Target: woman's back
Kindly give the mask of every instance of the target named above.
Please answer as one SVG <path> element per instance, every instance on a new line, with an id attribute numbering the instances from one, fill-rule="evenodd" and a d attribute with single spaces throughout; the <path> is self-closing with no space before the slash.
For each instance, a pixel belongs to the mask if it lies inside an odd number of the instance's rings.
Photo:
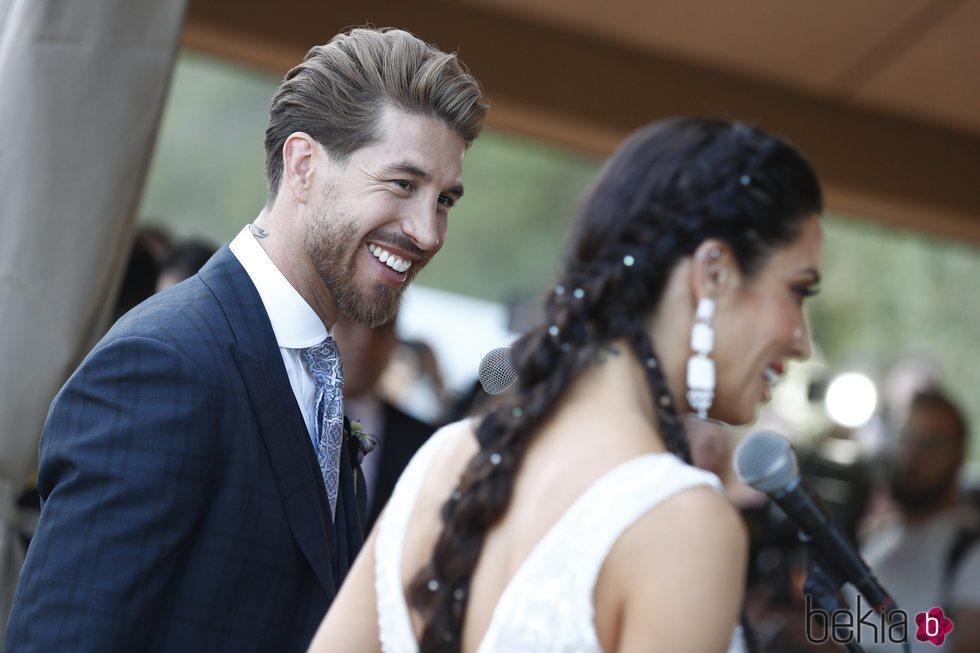
<path id="1" fill-rule="evenodd" d="M 503 519 L 487 535 L 471 585 L 462 644 L 462 651 L 621 651 L 624 607 L 636 586 L 653 581 L 643 570 L 657 554 L 657 543 L 642 532 L 643 527 L 671 531 L 667 525 L 694 507 L 691 501 L 731 512 L 714 490 L 720 486 L 715 476 L 685 465 L 671 454 L 653 451 L 624 457 L 623 446 L 604 451 L 566 449 L 565 455 L 550 450 L 548 433 L 543 433 L 542 446 L 532 449 L 516 480 L 513 501 Z M 383 651 L 415 651 L 420 623 L 410 624 L 404 598 L 406 586 L 431 556 L 440 523 L 437 512 L 451 491 L 463 465 L 477 449 L 471 421 L 444 428 L 419 455 L 401 480 L 378 532 L 375 574 Z M 566 446 L 570 438 L 567 433 L 560 438 Z M 679 564 L 675 556 L 666 565 Z M 616 551 L 604 565 L 610 550 Z"/>

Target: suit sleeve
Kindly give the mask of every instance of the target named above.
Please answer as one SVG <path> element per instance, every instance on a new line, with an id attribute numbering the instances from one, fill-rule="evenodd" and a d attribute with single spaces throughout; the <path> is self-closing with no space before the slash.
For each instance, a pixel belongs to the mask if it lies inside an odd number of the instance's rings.
<path id="1" fill-rule="evenodd" d="M 84 362 L 53 402 L 41 439 L 38 484 L 43 503 L 40 521 L 20 578 L 6 638 L 7 651 L 45 651 L 106 652 L 143 650 L 159 610 L 159 604 L 188 543 L 203 518 L 216 456 L 216 423 L 210 391 L 198 369 L 171 345 L 150 338 L 128 337 L 101 347 Z"/>

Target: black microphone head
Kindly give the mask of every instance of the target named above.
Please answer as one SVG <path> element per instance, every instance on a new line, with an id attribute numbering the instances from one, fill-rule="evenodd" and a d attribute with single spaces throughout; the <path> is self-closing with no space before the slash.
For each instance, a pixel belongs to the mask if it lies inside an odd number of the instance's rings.
<path id="1" fill-rule="evenodd" d="M 735 449 L 733 457 L 733 465 L 739 480 L 757 490 L 767 494 L 786 488 L 799 474 L 797 459 L 789 441 L 777 433 L 766 431 L 760 431 L 747 436 Z"/>
<path id="2" fill-rule="evenodd" d="M 517 371 L 514 365 L 510 348 L 506 347 L 499 347 L 488 352 L 481 361 L 479 368 L 479 380 L 486 393 L 493 395 L 501 394 L 514 384 L 518 377 Z"/>

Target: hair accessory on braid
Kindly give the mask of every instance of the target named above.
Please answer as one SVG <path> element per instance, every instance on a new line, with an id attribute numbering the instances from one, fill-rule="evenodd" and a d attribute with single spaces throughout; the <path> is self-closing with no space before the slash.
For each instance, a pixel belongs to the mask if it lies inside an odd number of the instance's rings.
<path id="1" fill-rule="evenodd" d="M 656 358 L 652 357 L 651 357 L 646 360 L 646 366 L 651 369 L 655 369 L 658 365 Z"/>
<path id="2" fill-rule="evenodd" d="M 666 407 L 670 406 L 671 402 L 670 395 L 664 394 L 659 397 L 659 402 L 661 406 Z"/>
<path id="3" fill-rule="evenodd" d="M 549 326 L 548 331 L 549 335 L 553 337 L 557 337 L 558 336 L 560 331 L 558 326 L 556 325 L 553 325 Z"/>
<path id="4" fill-rule="evenodd" d="M 431 592 L 435 592 L 439 590 L 440 585 L 438 581 L 434 579 L 427 582 L 427 587 Z"/>
<path id="5" fill-rule="evenodd" d="M 490 457 L 490 463 L 495 466 L 500 464 L 502 460 L 501 454 L 497 453 L 493 453 Z"/>
<path id="6" fill-rule="evenodd" d="M 565 289 L 562 285 L 558 285 L 555 289 L 555 294 L 559 296 L 560 296 L 564 295 L 565 291 Z"/>
<path id="7" fill-rule="evenodd" d="M 560 350 L 562 353 L 566 353 L 570 351 L 571 347 L 572 346 L 568 343 L 562 343 L 560 347 Z"/>
<path id="8" fill-rule="evenodd" d="M 523 415 L 523 411 L 520 406 L 515 406 L 512 410 L 512 414 L 514 418 L 519 418 Z"/>
<path id="9" fill-rule="evenodd" d="M 623 261 L 624 265 L 628 267 L 632 267 L 633 266 L 635 262 L 635 258 L 631 255 L 627 254 L 628 255 L 624 256 Z"/>
<path id="10" fill-rule="evenodd" d="M 739 183 L 743 186 L 748 186 L 750 185 L 752 180 L 750 176 L 746 174 L 744 174 L 739 177 Z"/>
<path id="11" fill-rule="evenodd" d="M 465 597 L 465 591 L 461 588 L 456 588 L 453 592 L 453 597 L 455 601 L 462 601 Z"/>
<path id="12" fill-rule="evenodd" d="M 581 288 L 575 288 L 573 292 L 573 296 L 577 299 L 581 299 L 584 297 L 585 293 L 583 289 Z"/>

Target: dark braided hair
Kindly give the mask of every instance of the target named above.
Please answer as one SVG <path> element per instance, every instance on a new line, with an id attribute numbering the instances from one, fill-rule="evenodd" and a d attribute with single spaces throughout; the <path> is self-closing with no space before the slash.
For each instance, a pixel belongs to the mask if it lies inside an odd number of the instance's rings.
<path id="1" fill-rule="evenodd" d="M 751 278 L 777 248 L 790 242 L 801 232 L 803 218 L 821 212 L 821 191 L 815 175 L 801 154 L 775 137 L 744 124 L 692 119 L 675 119 L 652 124 L 631 136 L 608 162 L 584 200 L 571 234 L 563 271 L 545 306 L 545 321 L 514 344 L 513 355 L 520 378 L 514 392 L 484 417 L 476 430 L 481 450 L 470 460 L 455 491 L 441 508 L 443 526 L 428 564 L 418 572 L 407 590 L 410 603 L 425 621 L 419 649 L 424 653 L 458 653 L 470 582 L 487 532 L 504 516 L 511 498 L 515 476 L 536 430 L 581 370 L 614 341 L 626 342 L 645 370 L 658 419 L 658 430 L 669 450 L 691 462 L 683 426 L 646 326 L 674 266 L 707 239 L 720 239 L 730 245 L 741 272 Z"/>

